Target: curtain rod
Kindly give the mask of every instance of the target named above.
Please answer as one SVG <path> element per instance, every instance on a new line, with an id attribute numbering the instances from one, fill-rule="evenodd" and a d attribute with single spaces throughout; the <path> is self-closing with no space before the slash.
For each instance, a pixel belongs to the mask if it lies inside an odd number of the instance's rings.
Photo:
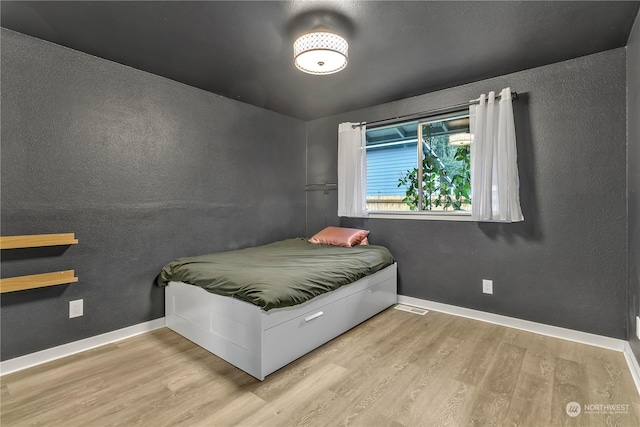
<path id="1" fill-rule="evenodd" d="M 473 100 L 466 103 L 430 110 L 412 114 L 399 116 L 392 118 L 385 119 L 368 122 L 362 122 L 352 125 L 352 128 L 360 127 L 366 125 L 378 124 L 382 123 L 387 124 L 393 124 L 397 122 L 402 122 L 411 119 L 419 119 L 428 117 L 437 114 L 442 114 L 464 108 L 479 103 L 479 99 L 477 100 Z M 517 92 L 511 92 L 511 97 L 514 101 L 518 99 L 518 95 Z M 498 95 L 494 98 L 498 99 L 502 96 Z"/>

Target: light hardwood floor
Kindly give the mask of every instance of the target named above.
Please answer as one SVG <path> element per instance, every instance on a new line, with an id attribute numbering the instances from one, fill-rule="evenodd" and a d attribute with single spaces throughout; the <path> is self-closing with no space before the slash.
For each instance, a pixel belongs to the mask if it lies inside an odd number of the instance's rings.
<path id="1" fill-rule="evenodd" d="M 231 426 L 459 426 L 463 425 L 534 426 L 568 425 L 585 426 L 640 426 L 640 399 L 621 353 L 431 311 L 425 316 L 389 309 L 271 375 L 261 382 L 165 328 L 2 377 L 1 382 L 1 426 Z M 627 404 L 617 413 L 585 413 L 584 405 Z M 576 417 L 567 416 L 565 407 L 572 400 L 582 405 L 582 413 Z"/>

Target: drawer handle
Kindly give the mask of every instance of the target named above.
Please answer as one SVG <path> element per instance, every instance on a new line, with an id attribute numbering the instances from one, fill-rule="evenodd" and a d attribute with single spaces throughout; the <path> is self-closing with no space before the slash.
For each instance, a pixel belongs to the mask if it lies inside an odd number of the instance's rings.
<path id="1" fill-rule="evenodd" d="M 322 311 L 320 311 L 316 313 L 305 318 L 305 322 L 308 322 L 321 316 L 324 314 Z"/>

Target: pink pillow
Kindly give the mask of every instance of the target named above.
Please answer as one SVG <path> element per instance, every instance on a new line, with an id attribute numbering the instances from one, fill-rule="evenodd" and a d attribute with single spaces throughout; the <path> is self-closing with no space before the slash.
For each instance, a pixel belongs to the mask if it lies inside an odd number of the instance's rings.
<path id="1" fill-rule="evenodd" d="M 366 237 L 357 245 L 369 245 L 368 237 Z"/>
<path id="2" fill-rule="evenodd" d="M 329 226 L 313 236 L 309 241 L 309 242 L 317 244 L 324 244 L 336 246 L 351 247 L 359 244 L 367 237 L 370 231 L 351 228 L 337 227 Z"/>

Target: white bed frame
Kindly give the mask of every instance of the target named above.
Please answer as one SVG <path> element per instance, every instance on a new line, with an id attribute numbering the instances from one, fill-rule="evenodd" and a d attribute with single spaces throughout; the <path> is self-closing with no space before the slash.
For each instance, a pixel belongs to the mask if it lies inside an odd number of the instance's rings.
<path id="1" fill-rule="evenodd" d="M 266 376 L 396 303 L 397 299 L 397 265 L 393 264 L 385 269 L 331 292 L 323 294 L 297 306 L 263 311 L 258 306 L 236 299 L 210 293 L 199 287 L 179 282 L 170 282 L 166 289 L 165 299 L 167 327 L 260 380 L 264 380 Z"/>

